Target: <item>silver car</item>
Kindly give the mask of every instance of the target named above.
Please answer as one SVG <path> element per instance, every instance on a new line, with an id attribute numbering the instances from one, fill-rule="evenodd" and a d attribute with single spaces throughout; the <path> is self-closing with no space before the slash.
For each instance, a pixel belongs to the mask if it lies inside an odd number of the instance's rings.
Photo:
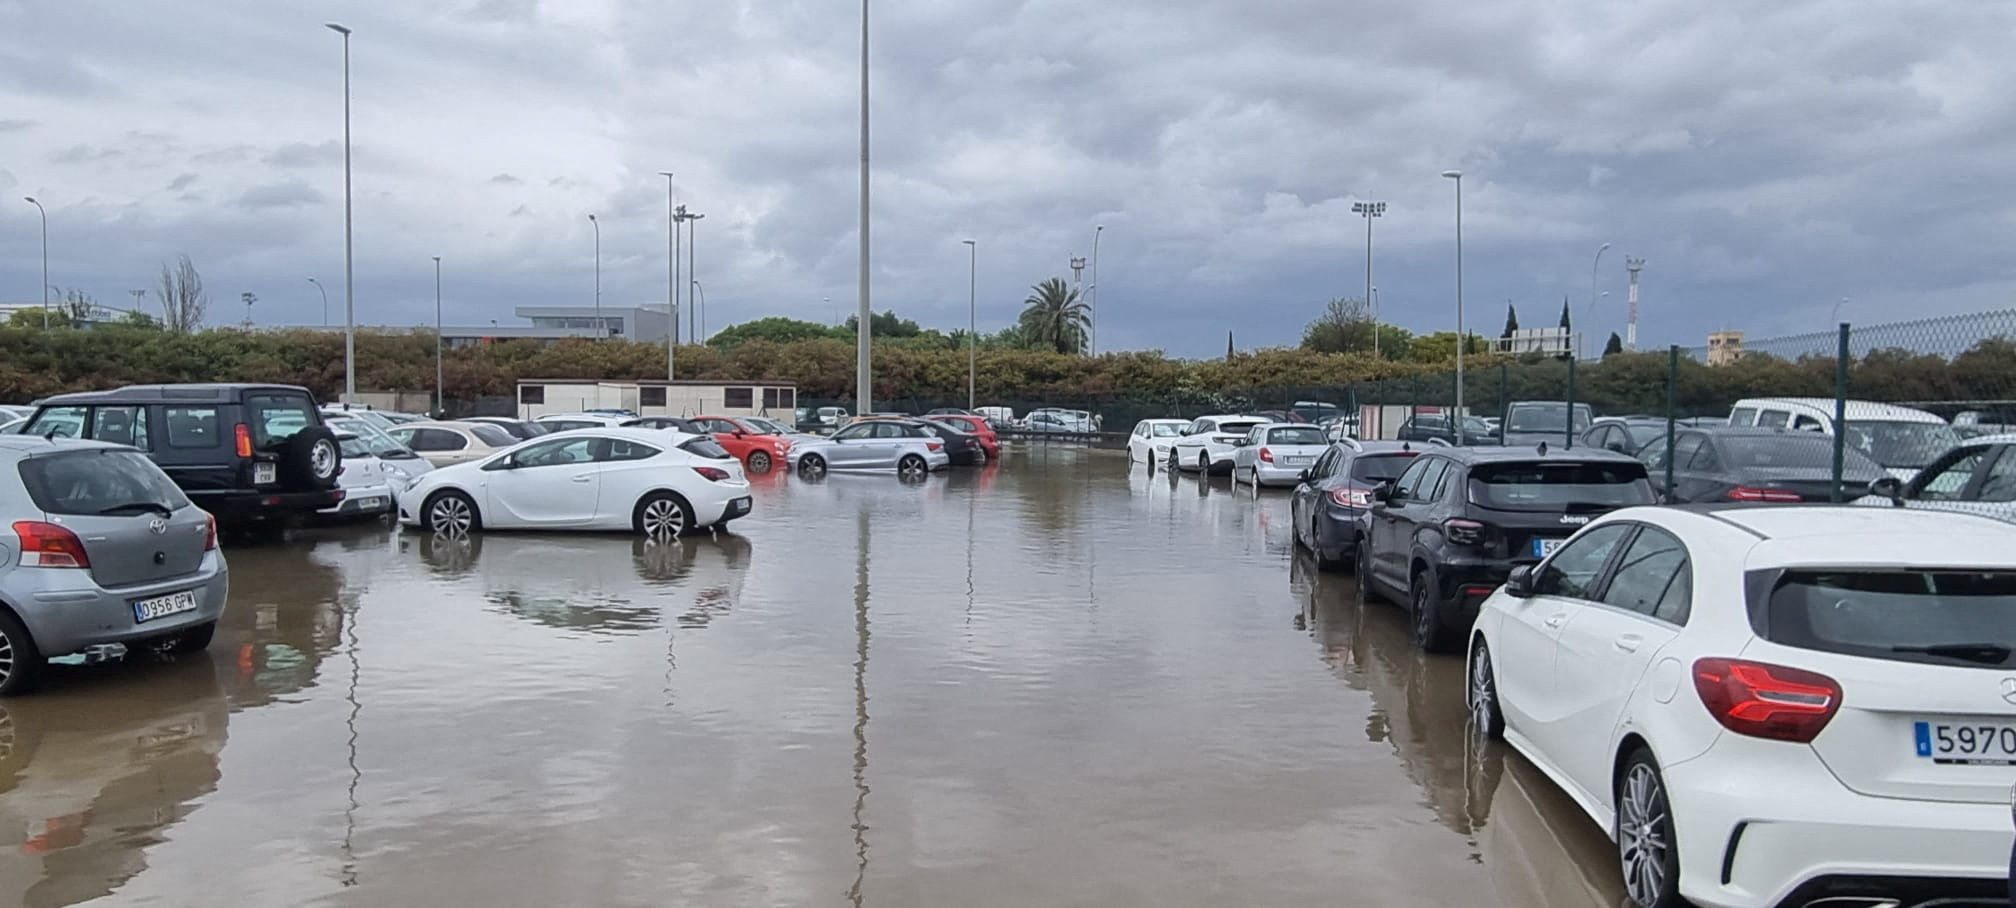
<path id="1" fill-rule="evenodd" d="M 923 426 L 905 421 L 873 419 L 856 422 L 826 438 L 794 444 L 786 455 L 787 466 L 805 477 L 821 477 L 829 470 L 895 470 L 903 479 L 922 479 L 931 471 L 945 468 L 951 462 L 942 440 Z"/>
<path id="2" fill-rule="evenodd" d="M 1254 484 L 1255 490 L 1264 485 L 1292 486 L 1301 482 L 1304 471 L 1330 447 L 1325 431 L 1311 424 L 1267 423 L 1253 428 L 1244 439 L 1237 442 L 1233 454 L 1232 480 L 1235 484 L 1244 479 Z"/>
<path id="3" fill-rule="evenodd" d="M 149 645 L 168 652 L 187 652 L 207 648 L 227 597 L 227 570 L 211 516 L 194 505 L 158 466 L 134 448 L 102 442 L 0 435 L 0 519 L 11 531 L 0 535 L 0 697 L 32 686 L 48 658 L 73 654 L 103 644 Z"/>
<path id="4" fill-rule="evenodd" d="M 1856 504 L 1967 512 L 2016 523 L 2016 435 L 2006 434 L 1970 438 L 1943 454 L 1909 480 L 1880 479 L 1870 487 L 1870 495 L 1858 500 Z"/>

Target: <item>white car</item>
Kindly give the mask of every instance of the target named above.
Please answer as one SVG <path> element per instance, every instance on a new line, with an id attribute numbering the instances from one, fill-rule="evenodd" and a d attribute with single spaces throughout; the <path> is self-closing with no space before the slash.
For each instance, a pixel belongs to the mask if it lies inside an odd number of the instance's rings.
<path id="1" fill-rule="evenodd" d="M 1232 478 L 1235 486 L 1243 477 L 1257 488 L 1264 485 L 1298 485 L 1302 480 L 1302 474 L 1331 446 L 1324 430 L 1310 424 L 1265 423 L 1254 428 L 1236 446 L 1233 457 Z"/>
<path id="2" fill-rule="evenodd" d="M 605 413 L 574 413 L 570 414 L 550 414 L 538 417 L 532 421 L 556 432 L 587 428 L 611 428 L 621 426 L 637 417 Z"/>
<path id="3" fill-rule="evenodd" d="M 1192 422 L 1171 447 L 1169 462 L 1182 470 L 1209 473 L 1227 473 L 1231 471 L 1236 444 L 1254 428 L 1271 421 L 1261 417 L 1232 415 L 1202 416 Z"/>
<path id="4" fill-rule="evenodd" d="M 1938 415 L 1914 408 L 1857 400 L 1843 401 L 1847 444 L 1873 459 L 1900 481 L 1909 482 L 1921 469 L 1961 442 L 1960 436 Z M 1810 431 L 1832 436 L 1835 432 L 1834 419 L 1835 400 L 1831 398 L 1755 398 L 1736 401 L 1728 418 L 1728 426 L 1786 427 L 1796 431 Z"/>
<path id="5" fill-rule="evenodd" d="M 1470 637 L 1466 700 L 1476 729 L 1502 735 L 1615 839 L 1628 895 L 1636 905 L 1762 906 L 1819 904 L 1821 896 L 1859 896 L 1827 904 L 1896 905 L 1885 896 L 1995 894 L 2007 898 L 2016 753 L 2016 527 L 1983 517 L 1942 512 L 1836 506 L 1629 508 L 1599 517 L 1533 569 L 1522 568 L 1484 602 Z"/>
<path id="6" fill-rule="evenodd" d="M 546 529 L 625 530 L 655 537 L 719 525 L 751 513 L 750 488 L 740 462 L 713 454 L 721 449 L 712 439 L 653 430 L 617 428 L 582 430 L 542 437 L 474 462 L 439 469 L 420 478 L 398 504 L 401 524 L 453 535 L 479 529 Z"/>
<path id="7" fill-rule="evenodd" d="M 348 412 L 324 409 L 323 416 L 325 424 L 335 432 L 356 435 L 380 462 L 379 467 L 386 475 L 395 492 L 400 492 L 419 476 L 434 469 L 433 464 L 403 445 L 375 423 Z"/>
<path id="8" fill-rule="evenodd" d="M 393 477 L 363 439 L 346 431 L 339 431 L 336 436 L 342 453 L 338 482 L 345 494 L 341 502 L 316 512 L 328 517 L 373 517 L 394 509 L 397 491 L 406 487 L 407 481 L 403 476 L 397 479 L 397 490 Z"/>
<path id="9" fill-rule="evenodd" d="M 1183 419 L 1143 419 L 1135 426 L 1129 438 L 1128 449 L 1130 464 L 1136 462 L 1146 462 L 1151 473 L 1159 464 L 1168 464 L 1169 453 L 1176 439 L 1182 435 L 1192 421 Z"/>

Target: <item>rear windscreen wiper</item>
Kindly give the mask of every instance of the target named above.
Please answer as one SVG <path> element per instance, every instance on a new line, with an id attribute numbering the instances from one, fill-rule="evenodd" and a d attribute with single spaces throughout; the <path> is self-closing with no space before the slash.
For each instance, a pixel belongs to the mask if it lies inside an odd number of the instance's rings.
<path id="1" fill-rule="evenodd" d="M 163 517 L 171 517 L 173 513 L 172 509 L 158 502 L 132 502 L 105 508 L 95 512 L 99 515 L 111 515 L 136 512 L 147 513 L 157 513 Z"/>
<path id="2" fill-rule="evenodd" d="M 2000 664 L 2006 661 L 2012 653 L 2011 647 L 2001 644 L 1983 643 L 1951 643 L 1945 644 L 1892 646 L 1889 651 L 1897 653 L 1919 653 L 1987 664 Z"/>

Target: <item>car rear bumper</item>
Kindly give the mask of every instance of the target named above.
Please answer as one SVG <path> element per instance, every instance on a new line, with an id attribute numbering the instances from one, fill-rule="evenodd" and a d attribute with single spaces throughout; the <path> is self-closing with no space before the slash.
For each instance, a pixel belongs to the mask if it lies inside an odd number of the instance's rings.
<path id="1" fill-rule="evenodd" d="M 1320 554 L 1331 560 L 1344 560 L 1355 556 L 1361 529 L 1360 519 L 1363 512 L 1359 510 L 1339 507 L 1332 504 L 1324 507 L 1314 523 L 1315 535 L 1314 543 Z"/>
<path id="2" fill-rule="evenodd" d="M 1950 803 L 1864 796 L 1845 789 L 1806 746 L 1747 739 L 1733 742 L 1727 732 L 1709 756 L 1686 761 L 1665 771 L 1679 837 L 1682 895 L 1700 905 L 1739 908 L 1803 904 L 1831 896 L 1905 896 L 1904 904 L 1919 904 L 1911 895 L 2008 894 L 2012 833 L 2011 810 L 2006 803 Z M 1737 755 L 1713 756 L 1732 742 L 1751 765 L 1731 770 Z M 1759 766 L 1746 755 L 1758 748 L 1778 750 Z"/>
<path id="3" fill-rule="evenodd" d="M 712 526 L 750 514 L 753 503 L 749 482 L 726 481 L 714 483 L 703 489 L 696 489 L 687 499 L 692 508 L 695 527 Z"/>
<path id="4" fill-rule="evenodd" d="M 1302 473 L 1307 467 L 1303 465 L 1287 466 L 1256 462 L 1254 469 L 1255 481 L 1262 485 L 1295 485 L 1300 483 Z"/>
<path id="5" fill-rule="evenodd" d="M 368 516 L 382 514 L 395 508 L 395 493 L 391 485 L 382 483 L 376 485 L 345 487 L 345 497 L 334 506 L 318 509 L 317 514 L 328 516 Z M 375 504 L 366 504 L 375 498 Z"/>
<path id="6" fill-rule="evenodd" d="M 1442 612 L 1445 624 L 1450 627 L 1467 629 L 1473 623 L 1484 600 L 1507 580 L 1512 569 L 1510 562 L 1474 561 L 1445 561 L 1435 566 L 1436 595 L 1446 606 Z"/>
<path id="7" fill-rule="evenodd" d="M 205 554 L 197 571 L 171 580 L 114 589 L 101 588 L 85 570 L 24 568 L 9 572 L 8 600 L 45 658 L 69 655 L 95 645 L 130 642 L 152 638 L 216 620 L 224 610 L 228 592 L 228 570 L 221 554 L 214 550 Z M 133 602 L 191 590 L 196 594 L 197 607 L 190 611 L 136 623 Z"/>
<path id="8" fill-rule="evenodd" d="M 293 515 L 339 506 L 347 494 L 341 488 L 310 492 L 201 492 L 188 492 L 192 502 L 217 518 L 220 523 L 239 524 L 286 518 Z"/>

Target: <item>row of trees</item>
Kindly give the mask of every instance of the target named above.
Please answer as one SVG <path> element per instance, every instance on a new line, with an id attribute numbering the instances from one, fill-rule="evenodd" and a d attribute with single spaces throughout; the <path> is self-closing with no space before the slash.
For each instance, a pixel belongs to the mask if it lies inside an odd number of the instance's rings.
<path id="1" fill-rule="evenodd" d="M 1361 298 L 1339 298 L 1329 302 L 1320 316 L 1306 326 L 1301 342 L 1301 348 L 1326 353 L 1364 353 L 1390 360 L 1432 363 L 1453 359 L 1458 342 L 1456 332 L 1438 332 L 1417 336 L 1400 327 L 1377 322 L 1368 303 Z M 1466 355 L 1488 353 L 1492 347 L 1482 336 L 1468 332 Z M 1509 303 L 1502 338 L 1511 338 L 1519 328 L 1516 308 Z M 1623 352 L 1622 338 L 1612 332 L 1603 351 L 1605 356 Z M 1572 332 L 1569 303 L 1564 300 L 1559 324 L 1565 336 Z"/>

